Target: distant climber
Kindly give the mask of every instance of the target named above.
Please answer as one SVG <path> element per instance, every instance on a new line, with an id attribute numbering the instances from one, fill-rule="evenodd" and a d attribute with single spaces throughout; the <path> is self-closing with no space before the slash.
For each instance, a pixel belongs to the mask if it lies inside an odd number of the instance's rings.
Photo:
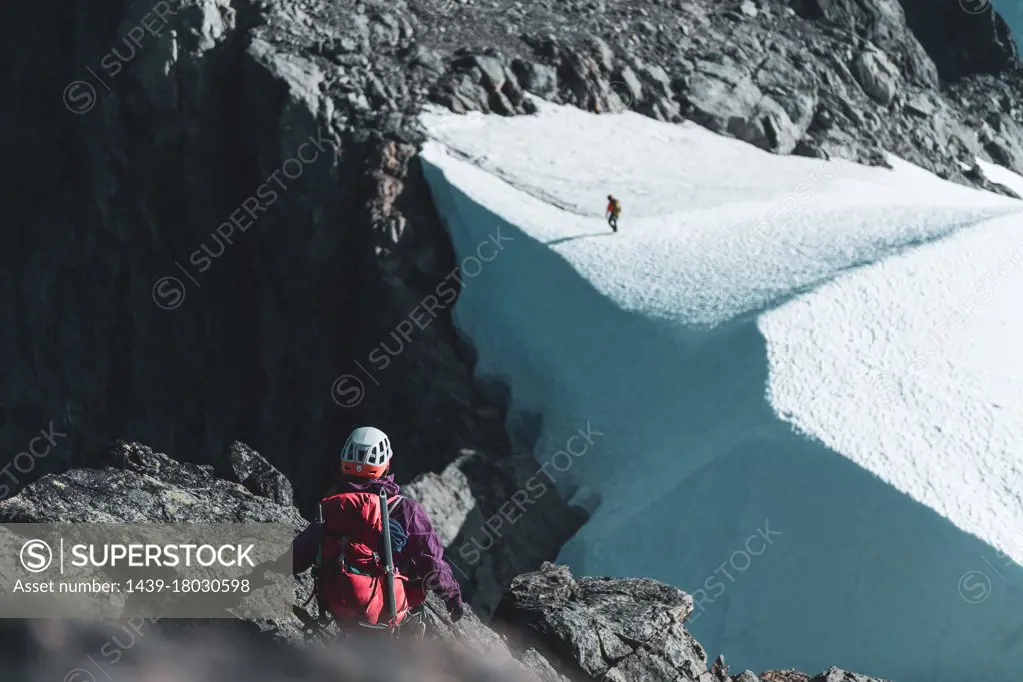
<path id="1" fill-rule="evenodd" d="M 607 196 L 609 202 L 606 211 L 606 215 L 608 223 L 614 232 L 617 233 L 617 226 L 618 218 L 621 213 L 621 205 L 617 198 L 612 195 Z"/>
<path id="2" fill-rule="evenodd" d="M 430 589 L 441 597 L 454 622 L 464 615 L 460 588 L 444 558 L 443 546 L 422 507 L 415 501 L 402 496 L 390 470 L 392 450 L 388 436 L 374 427 L 359 427 L 351 433 L 341 451 L 341 480 L 320 503 L 320 519 L 303 530 L 293 541 L 294 570 L 297 574 L 314 567 L 314 592 L 322 619 L 330 616 L 342 630 L 357 630 L 362 627 L 394 632 L 404 625 L 421 623 L 421 610 Z M 394 568 L 393 588 L 396 610 L 393 617 L 389 614 L 383 556 L 383 535 L 380 490 L 386 493 Z"/>

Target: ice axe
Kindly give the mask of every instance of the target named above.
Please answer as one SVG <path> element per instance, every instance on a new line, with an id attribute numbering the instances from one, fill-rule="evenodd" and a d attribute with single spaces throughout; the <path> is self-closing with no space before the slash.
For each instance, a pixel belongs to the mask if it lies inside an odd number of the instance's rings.
<path id="1" fill-rule="evenodd" d="M 379 494 L 383 540 L 384 585 L 386 604 L 388 611 L 389 619 L 388 624 L 393 635 L 397 630 L 397 607 L 394 586 L 395 575 L 391 542 L 389 513 L 387 496 L 385 491 L 381 490 Z"/>

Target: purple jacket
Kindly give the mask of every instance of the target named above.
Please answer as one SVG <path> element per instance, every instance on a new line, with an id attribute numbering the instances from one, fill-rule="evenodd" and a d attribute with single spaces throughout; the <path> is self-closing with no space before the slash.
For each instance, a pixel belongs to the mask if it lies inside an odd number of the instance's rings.
<path id="1" fill-rule="evenodd" d="M 404 497 L 395 507 L 392 516 L 405 530 L 408 535 L 408 541 L 403 551 L 394 553 L 394 561 L 397 569 L 414 584 L 430 577 L 422 587 L 432 589 L 447 603 L 454 602 L 461 603 L 460 587 L 444 557 L 444 549 L 424 510 L 417 501 Z M 314 522 L 304 529 L 293 541 L 294 573 L 304 572 L 315 563 L 321 535 L 321 526 Z M 379 479 L 347 480 L 340 483 L 332 494 L 348 492 L 378 492 L 384 488 L 388 497 L 398 495 L 400 488 L 394 481 L 393 475 L 387 475 Z"/>

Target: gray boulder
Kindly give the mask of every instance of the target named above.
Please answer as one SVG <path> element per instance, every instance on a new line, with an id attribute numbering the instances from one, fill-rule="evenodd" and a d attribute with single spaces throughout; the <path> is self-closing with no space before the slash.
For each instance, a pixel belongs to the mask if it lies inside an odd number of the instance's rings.
<path id="1" fill-rule="evenodd" d="M 235 440 L 228 448 L 217 469 L 217 474 L 228 480 L 239 483 L 255 494 L 267 498 L 280 505 L 289 506 L 294 505 L 294 494 L 290 481 L 258 453 L 243 443 Z"/>
<path id="2" fill-rule="evenodd" d="M 756 674 L 749 670 L 747 670 L 736 676 L 732 677 L 732 682 L 761 682 L 760 678 Z"/>
<path id="3" fill-rule="evenodd" d="M 832 667 L 812 678 L 811 682 L 889 682 L 878 678 L 848 672 L 835 667 Z"/>
<path id="4" fill-rule="evenodd" d="M 476 111 L 507 116 L 529 113 L 531 109 L 525 97 L 512 64 L 507 64 L 502 56 L 494 50 L 487 50 L 481 54 L 468 49 L 460 51 L 450 63 L 450 68 L 431 90 L 431 99 L 458 113 Z M 531 71 L 520 66 L 519 71 L 528 81 Z"/>
<path id="5" fill-rule="evenodd" d="M 0 523 L 167 523 L 248 524 L 271 523 L 289 525 L 296 535 L 307 523 L 292 504 L 279 504 L 266 497 L 254 494 L 239 483 L 218 478 L 212 466 L 181 463 L 142 444 L 119 441 L 95 455 L 93 466 L 73 469 L 58 475 L 48 475 L 30 484 L 14 497 L 0 502 Z M 256 632 L 282 639 L 300 639 L 302 626 L 294 617 L 212 621 L 217 625 L 240 631 Z M 295 581 L 294 594 L 296 600 L 302 600 L 311 591 L 311 582 L 306 574 Z M 119 568 L 109 567 L 106 572 L 115 582 L 130 579 Z M 192 628 L 211 621 L 165 621 L 165 625 L 176 623 L 176 627 Z M 168 582 L 177 576 L 175 569 L 163 568 L 161 574 Z M 254 571 L 250 577 L 253 581 L 261 580 L 263 576 Z M 180 595 L 174 599 L 185 603 L 192 596 Z"/>
<path id="6" fill-rule="evenodd" d="M 685 98 L 689 107 L 689 117 L 713 131 L 738 138 L 763 149 L 785 154 L 792 152 L 810 124 L 813 110 L 812 97 L 799 92 L 775 87 L 773 96 L 759 87 L 748 70 L 730 60 L 721 63 L 710 61 L 698 61 L 689 80 Z"/>
<path id="7" fill-rule="evenodd" d="M 897 67 L 881 52 L 874 50 L 866 50 L 857 55 L 854 65 L 854 72 L 858 81 L 868 95 L 885 105 L 890 104 L 901 86 L 901 76 Z"/>
<path id="8" fill-rule="evenodd" d="M 545 563 L 539 571 L 519 576 L 513 582 L 494 616 L 499 628 L 507 630 L 513 652 L 535 647 L 563 674 L 577 680 L 581 674 L 591 678 L 621 682 L 638 680 L 661 681 L 697 680 L 708 670 L 705 651 L 682 626 L 693 609 L 692 598 L 679 589 L 646 579 L 574 578 L 566 567 Z"/>
<path id="9" fill-rule="evenodd" d="M 518 79 L 523 89 L 548 100 L 558 93 L 557 70 L 552 66 L 531 60 L 515 59 L 510 66 Z"/>
<path id="10" fill-rule="evenodd" d="M 775 670 L 762 672 L 759 677 L 762 682 L 810 682 L 811 676 L 794 669 L 787 669 L 783 670 Z"/>
<path id="11" fill-rule="evenodd" d="M 991 113 L 981 129 L 980 140 L 984 145 L 984 149 L 993 161 L 1018 173 L 1023 174 L 1023 127 L 1004 112 Z"/>
<path id="12" fill-rule="evenodd" d="M 598 680 L 614 682 L 839 682 L 887 682 L 833 668 L 814 677 L 795 670 L 769 671 L 757 675 L 748 670 L 731 677 L 723 656 L 719 656 L 708 669 L 706 651 L 685 629 L 684 624 L 693 609 L 693 598 L 679 589 L 647 579 L 575 578 L 567 567 L 544 563 L 539 570 L 515 578 L 494 616 L 494 628 L 507 634 L 509 650 L 520 660 L 526 660 L 528 652 L 536 652 L 560 674 L 572 680 Z"/>

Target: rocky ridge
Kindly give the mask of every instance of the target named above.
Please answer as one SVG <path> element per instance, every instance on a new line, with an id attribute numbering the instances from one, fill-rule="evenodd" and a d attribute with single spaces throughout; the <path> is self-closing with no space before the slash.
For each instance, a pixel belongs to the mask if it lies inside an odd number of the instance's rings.
<path id="1" fill-rule="evenodd" d="M 443 674 L 456 680 L 497 679 L 566 682 L 570 680 L 732 682 L 881 682 L 833 669 L 813 678 L 794 671 L 768 671 L 758 676 L 749 670 L 731 677 L 722 657 L 708 667 L 706 652 L 684 627 L 693 610 L 693 598 L 678 588 L 643 579 L 574 578 L 566 567 L 545 563 L 538 570 L 516 576 L 500 603 L 491 626 L 484 624 L 470 607 L 460 622 L 451 623 L 442 604 L 431 597 L 426 612 L 429 646 L 373 653 L 373 643 L 331 647 L 326 650 L 308 647 L 309 634 L 298 619 L 185 621 L 155 618 L 134 620 L 136 631 L 127 645 L 128 625 L 89 626 L 58 622 L 7 621 L 0 630 L 0 656 L 7 670 L 18 670 L 21 680 L 47 679 L 60 670 L 87 669 L 106 640 L 119 643 L 117 660 L 107 664 L 118 679 L 151 679 L 154 667 L 173 680 L 269 680 L 283 668 L 300 679 L 320 679 L 327 661 L 335 669 L 326 679 L 377 680 L 411 669 L 420 680 Z M 94 465 L 43 477 L 0 505 L 1 523 L 183 521 L 202 523 L 267 522 L 290 524 L 298 532 L 306 523 L 293 505 L 280 503 L 280 491 L 288 480 L 256 452 L 237 442 L 230 450 L 230 461 L 237 463 L 229 479 L 216 477 L 213 466 L 181 463 L 138 443 L 119 442 L 97 455 Z M 432 518 L 441 529 L 459 523 L 445 515 L 452 509 L 424 478 L 415 484 Z M 244 484 L 252 470 L 277 483 L 253 490 Z M 295 601 L 300 604 L 311 589 L 307 574 L 296 580 Z M 175 654 L 182 646 L 190 655 Z"/>

